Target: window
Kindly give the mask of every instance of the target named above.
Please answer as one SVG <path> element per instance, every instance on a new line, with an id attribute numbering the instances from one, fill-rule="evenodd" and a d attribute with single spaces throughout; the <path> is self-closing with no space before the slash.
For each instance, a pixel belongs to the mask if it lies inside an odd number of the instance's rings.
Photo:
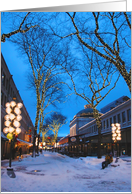
<path id="1" fill-rule="evenodd" d="M 93 125 L 92 127 L 92 134 L 93 132 Z"/>
<path id="2" fill-rule="evenodd" d="M 109 126 L 109 122 L 107 118 L 107 129 Z"/>
<path id="3" fill-rule="evenodd" d="M 8 84 L 9 80 L 7 78 L 6 80 L 6 91 L 8 88 Z"/>
<path id="4" fill-rule="evenodd" d="M 112 124 L 112 118 L 110 118 L 110 127 Z"/>
<path id="5" fill-rule="evenodd" d="M 114 119 L 114 123 L 116 123 L 116 116 L 114 116 L 113 119 Z"/>
<path id="6" fill-rule="evenodd" d="M 127 120 L 130 121 L 131 121 L 131 110 L 129 108 L 127 111 Z"/>
<path id="7" fill-rule="evenodd" d="M 2 76 L 2 83 L 5 87 L 5 73 L 3 71 Z"/>
<path id="8" fill-rule="evenodd" d="M 105 124 L 105 121 L 103 122 L 104 126 L 104 130 L 106 126 Z"/>
<path id="9" fill-rule="evenodd" d="M 3 105 L 3 92 L 1 92 L 1 105 Z"/>
<path id="10" fill-rule="evenodd" d="M 126 117 L 125 112 L 126 111 L 122 112 L 122 121 L 123 123 L 126 122 Z"/>
<path id="11" fill-rule="evenodd" d="M 5 95 L 4 102 L 4 108 L 5 106 L 5 105 L 7 101 L 7 99 Z"/>
<path id="12" fill-rule="evenodd" d="M 120 123 L 121 123 L 120 113 L 119 115 L 118 113 L 117 118 L 117 122 Z"/>
<path id="13" fill-rule="evenodd" d="M 12 97 L 12 88 L 11 86 L 10 96 Z"/>

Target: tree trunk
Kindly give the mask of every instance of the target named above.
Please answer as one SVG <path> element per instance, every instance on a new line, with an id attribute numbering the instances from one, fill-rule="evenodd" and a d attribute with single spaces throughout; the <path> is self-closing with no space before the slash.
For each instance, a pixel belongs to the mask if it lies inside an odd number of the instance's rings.
<path id="1" fill-rule="evenodd" d="M 98 146 L 97 157 L 99 158 L 103 157 L 101 155 L 101 121 L 100 116 L 98 110 L 94 107 L 93 106 L 93 111 L 94 117 L 96 120 L 96 122 L 98 130 Z"/>
<path id="2" fill-rule="evenodd" d="M 33 150 L 32 157 L 35 157 L 36 156 L 35 151 L 35 147 L 36 135 L 36 130 L 34 129 L 33 142 Z"/>

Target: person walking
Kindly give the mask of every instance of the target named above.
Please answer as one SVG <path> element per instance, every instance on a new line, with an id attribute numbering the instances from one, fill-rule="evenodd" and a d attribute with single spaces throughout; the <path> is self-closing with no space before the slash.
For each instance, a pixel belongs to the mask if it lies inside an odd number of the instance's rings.
<path id="1" fill-rule="evenodd" d="M 22 148 L 20 146 L 19 150 L 19 154 L 21 158 L 22 152 Z"/>

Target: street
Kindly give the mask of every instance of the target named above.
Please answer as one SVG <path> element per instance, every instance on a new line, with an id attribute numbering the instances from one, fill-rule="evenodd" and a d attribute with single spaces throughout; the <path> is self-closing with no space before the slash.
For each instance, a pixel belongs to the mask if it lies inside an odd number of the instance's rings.
<path id="1" fill-rule="evenodd" d="M 65 155 L 59 154 L 55 152 L 42 151 L 44 152 L 38 156 L 33 158 L 29 155 L 23 158 L 21 162 L 15 159 L 12 163 L 13 170 L 16 176 L 15 178 L 10 178 L 7 173 L 8 160 L 1 162 L 1 192 L 131 192 L 131 157 L 123 158 L 123 160 L 120 158 L 117 166 L 114 167 L 110 166 L 102 170 L 101 165 L 102 161 L 104 161 L 104 157 L 97 159 L 97 157 L 91 157 L 71 158 Z M 115 157 L 113 162 L 114 164 Z"/>

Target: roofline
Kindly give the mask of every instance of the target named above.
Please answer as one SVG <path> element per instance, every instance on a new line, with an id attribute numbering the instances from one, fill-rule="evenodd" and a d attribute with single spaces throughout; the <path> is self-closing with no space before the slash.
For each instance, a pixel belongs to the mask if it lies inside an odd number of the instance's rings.
<path id="1" fill-rule="evenodd" d="M 128 102 L 132 100 L 130 99 L 128 99 L 128 100 L 124 102 L 112 109 L 100 116 L 100 118 L 104 117 L 105 116 L 114 110 L 120 107 L 121 106 L 122 106 L 126 103 L 130 103 Z M 85 127 L 91 123 L 94 122 L 96 122 L 96 119 L 93 119 L 93 120 L 84 125 L 77 130 L 81 130 L 84 126 Z"/>

